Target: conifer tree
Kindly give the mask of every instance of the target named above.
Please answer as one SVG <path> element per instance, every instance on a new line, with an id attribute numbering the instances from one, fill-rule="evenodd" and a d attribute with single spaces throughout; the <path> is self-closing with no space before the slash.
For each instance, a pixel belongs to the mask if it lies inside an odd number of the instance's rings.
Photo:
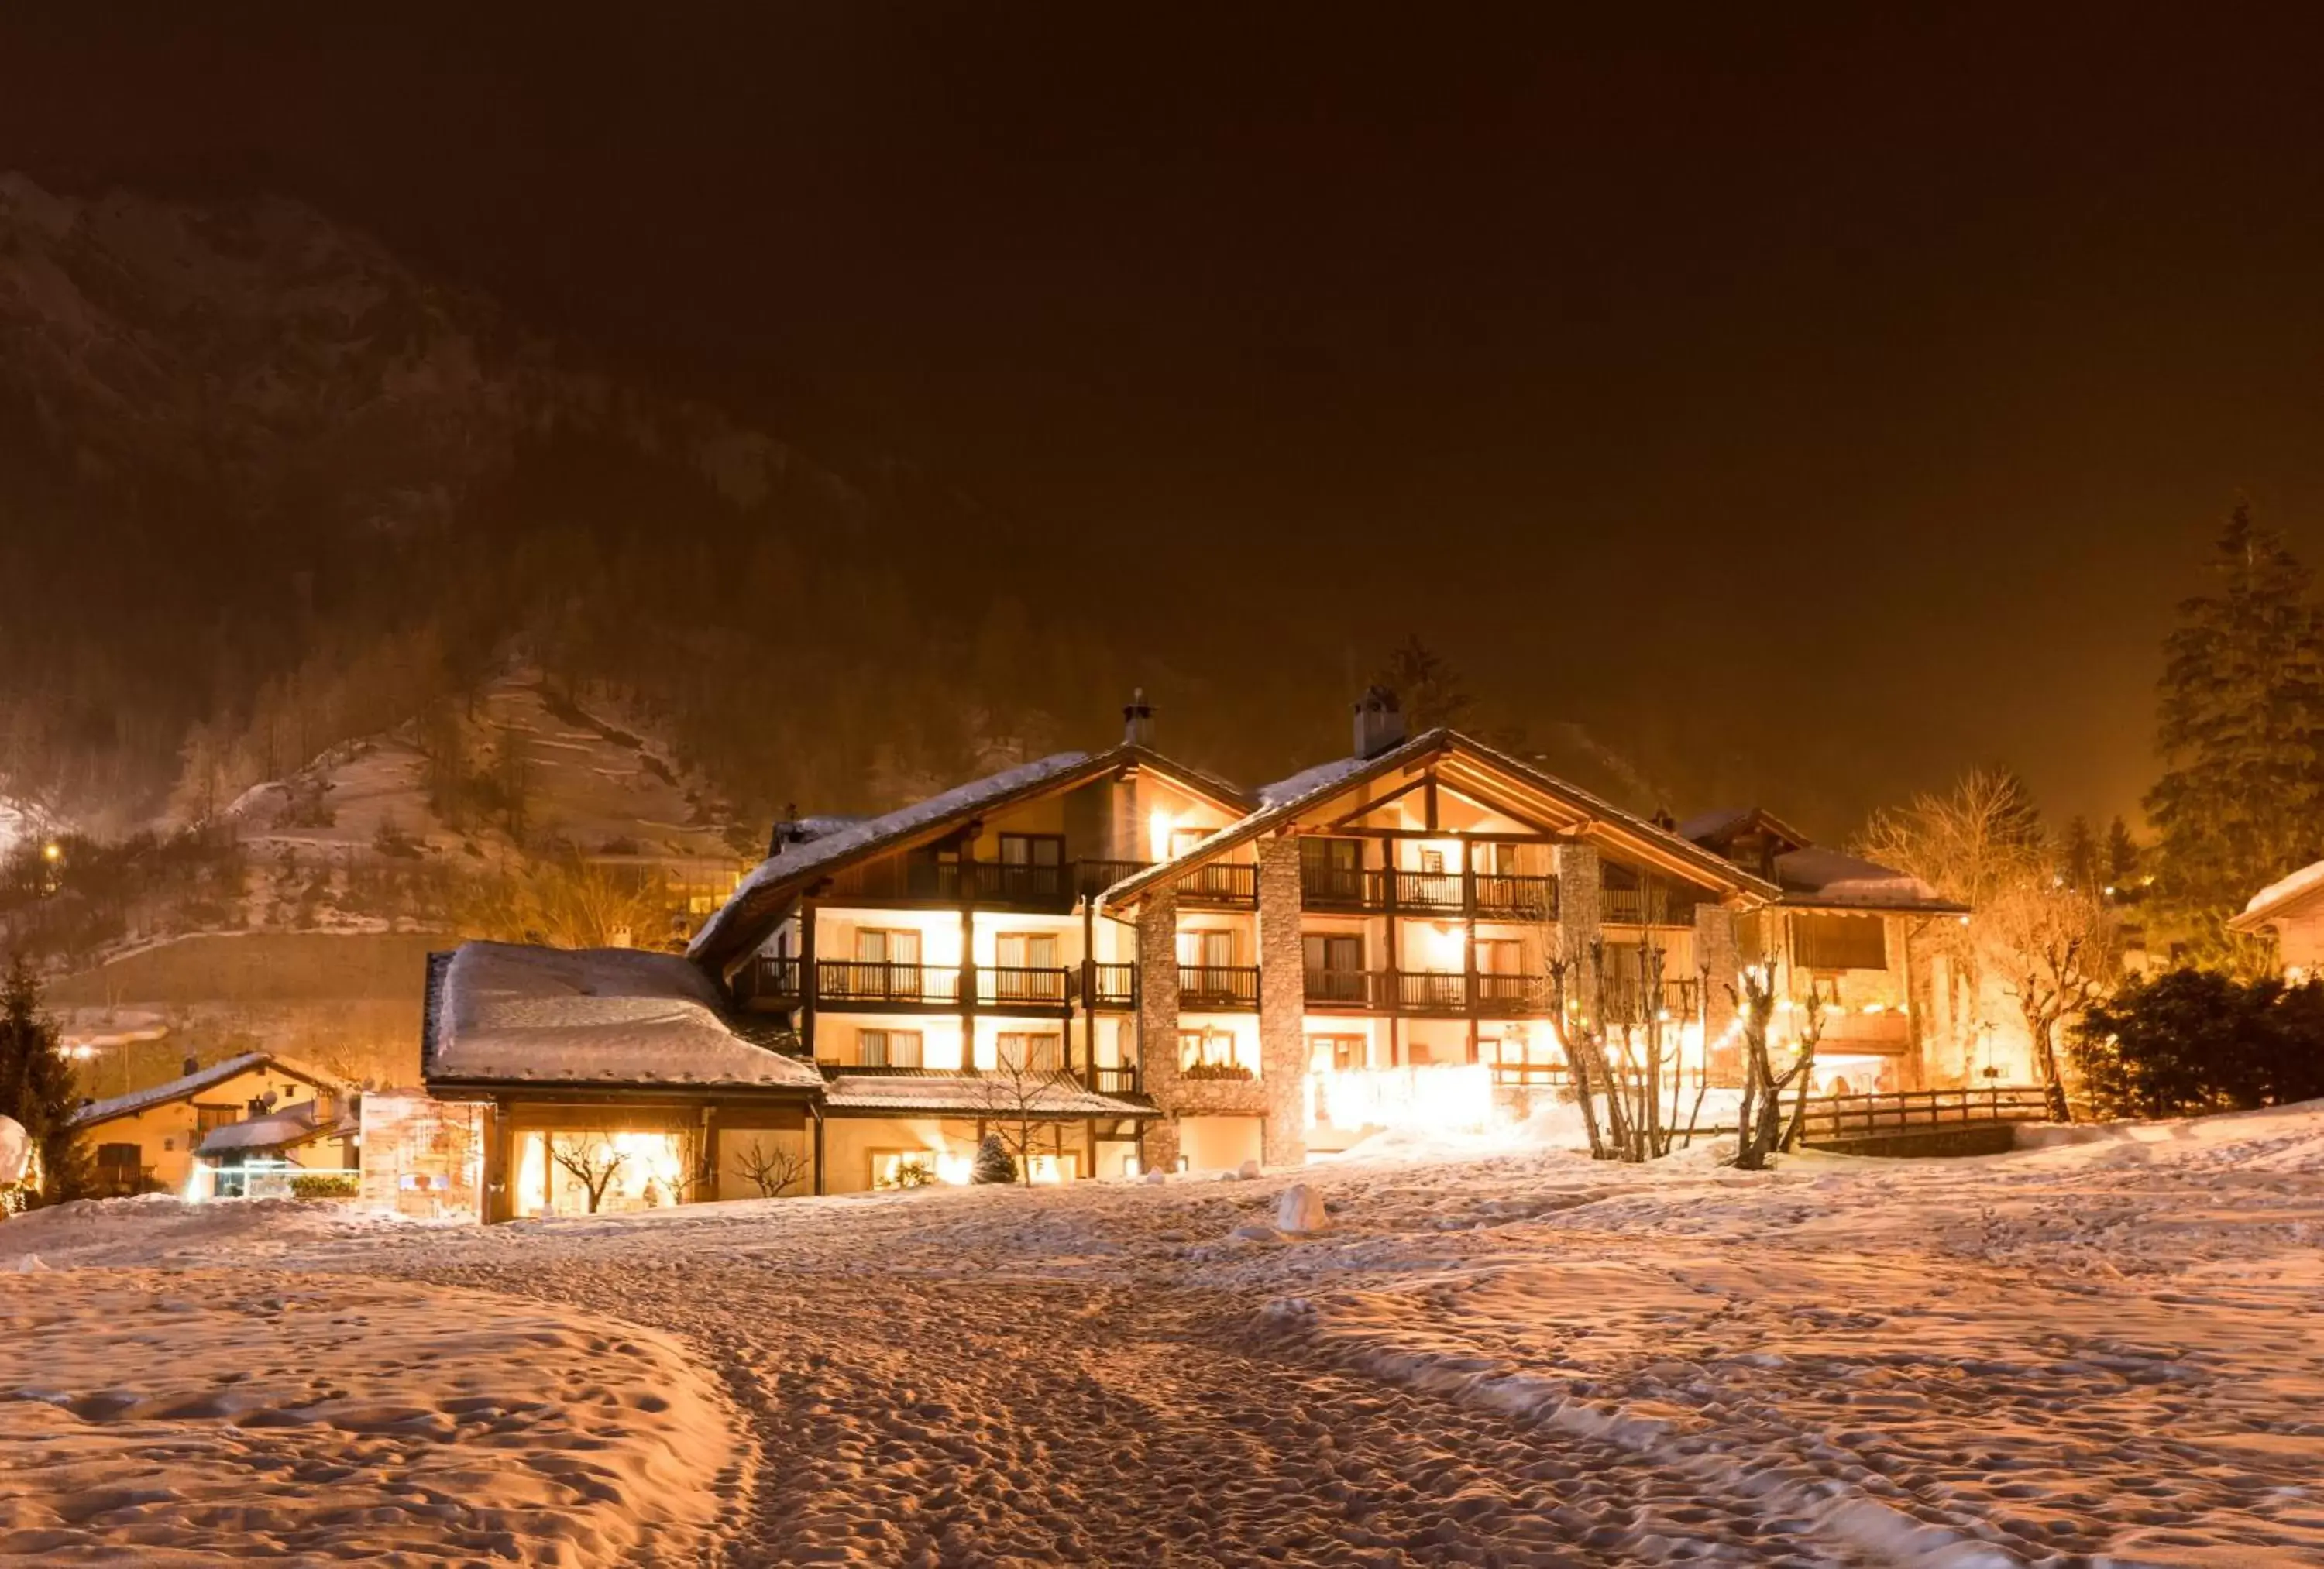
<path id="1" fill-rule="evenodd" d="M 1374 681 L 1397 695 L 1411 734 L 1443 727 L 1461 728 L 1471 714 L 1475 702 L 1462 674 L 1450 660 L 1426 645 L 1416 632 L 1393 650 Z"/>
<path id="2" fill-rule="evenodd" d="M 972 1166 L 972 1179 L 976 1184 L 1009 1184 L 1016 1181 L 1019 1174 L 1019 1164 L 998 1132 L 987 1133 L 980 1143 Z"/>
<path id="3" fill-rule="evenodd" d="M 2102 863 L 2106 885 L 2126 895 L 2137 884 L 2142 866 L 2141 850 L 2123 818 L 2117 814 L 2111 822 L 2105 844 Z"/>
<path id="4" fill-rule="evenodd" d="M 77 1106 L 74 1081 L 54 1021 L 42 1007 L 39 980 L 21 954 L 14 958 L 0 987 L 0 1112 L 23 1125 L 40 1166 L 39 1202 L 52 1203 L 85 1196 L 93 1183 L 88 1150 L 72 1121 Z"/>
<path id="5" fill-rule="evenodd" d="M 2310 576 L 2273 530 L 2254 523 L 2246 506 L 2237 505 L 2220 537 L 2212 567 L 2218 592 L 2182 601 L 2180 625 L 2166 640 L 2156 747 L 2165 771 L 2144 802 L 2156 831 L 2156 898 L 2175 933 L 2197 959 L 2244 969 L 2257 967 L 2264 952 L 2225 931 L 2225 922 L 2257 889 L 2324 854 L 2324 640 L 2310 594 Z"/>
<path id="6" fill-rule="evenodd" d="M 2082 893 L 2094 893 L 2102 885 L 2099 846 L 2086 819 L 2077 813 L 2068 823 L 2059 850 L 2061 871 L 2070 888 Z"/>

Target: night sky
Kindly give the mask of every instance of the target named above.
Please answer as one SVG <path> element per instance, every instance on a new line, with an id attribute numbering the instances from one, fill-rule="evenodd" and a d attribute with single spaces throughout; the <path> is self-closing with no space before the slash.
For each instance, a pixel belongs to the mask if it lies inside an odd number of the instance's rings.
<path id="1" fill-rule="evenodd" d="M 2222 516 L 2241 494 L 2324 564 L 2324 108 L 2317 26 L 2292 9 L 2133 24 L 2120 6 L 1903 20 L 1855 7 L 1713 21 L 1681 13 L 1582 23 L 1567 8 L 1406 7 L 1375 23 L 1345 7 L 881 6 L 637 7 L 599 21 L 567 7 L 353 8 L 12 6 L 0 29 L 0 161 L 69 188 L 120 180 L 174 193 L 272 188 L 303 197 L 646 372 L 831 441 L 878 446 L 931 464 L 1173 613 L 1139 635 L 1198 638 L 1253 658 L 1280 646 L 1371 650 L 1417 629 L 1518 712 L 1613 722 L 1628 715 L 1797 762 L 1803 797 L 1867 803 L 1997 759 L 2022 768 L 2054 815 L 2131 810 L 2146 781 L 2157 645 Z M 1072 592 L 1037 550 L 1024 569 L 1037 593 Z"/>

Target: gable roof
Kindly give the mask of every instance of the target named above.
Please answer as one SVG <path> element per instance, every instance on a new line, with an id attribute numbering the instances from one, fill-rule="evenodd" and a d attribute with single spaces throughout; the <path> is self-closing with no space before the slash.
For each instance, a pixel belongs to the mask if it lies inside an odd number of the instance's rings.
<path id="1" fill-rule="evenodd" d="M 2301 868 L 2258 891 L 2248 902 L 2245 910 L 2226 922 L 2230 930 L 2249 933 L 2262 932 L 2273 921 L 2292 914 L 2324 888 L 2324 860 Z"/>
<path id="2" fill-rule="evenodd" d="M 1148 767 L 1230 808 L 1248 808 L 1251 799 L 1239 788 L 1212 775 L 1183 766 L 1143 746 L 1126 743 L 1099 753 L 1064 752 L 975 780 L 890 812 L 787 846 L 748 874 L 724 904 L 709 918 L 687 945 L 687 958 L 719 969 L 762 942 L 799 893 L 814 882 L 859 860 L 934 840 L 972 818 L 1131 766 Z"/>
<path id="3" fill-rule="evenodd" d="M 1755 805 L 1702 813 L 1681 822 L 1677 831 L 1686 839 L 1722 851 L 1747 832 L 1760 831 L 1784 846 L 1773 858 L 1775 879 L 1783 890 L 1780 904 L 1792 908 L 1907 913 L 1966 913 L 1969 906 L 1943 898 L 1930 884 L 1908 873 L 1819 844 L 1762 808 Z"/>
<path id="4" fill-rule="evenodd" d="M 1458 731 L 1438 728 L 1368 758 L 1347 757 L 1314 766 L 1259 790 L 1259 808 L 1190 848 L 1180 856 L 1129 876 L 1107 890 L 1102 903 L 1115 911 L 1135 903 L 1147 890 L 1178 877 L 1206 860 L 1255 839 L 1326 799 L 1433 759 L 1462 761 L 1498 777 L 1497 783 L 1531 792 L 1577 821 L 1576 829 L 1605 828 L 1634 851 L 1665 861 L 1690 877 L 1717 887 L 1772 901 L 1781 891 L 1774 885 L 1683 837 Z"/>
<path id="5" fill-rule="evenodd" d="M 321 1109 L 316 1101 L 307 1100 L 211 1129 L 200 1141 L 194 1152 L 198 1155 L 217 1155 L 233 1152 L 277 1151 L 331 1137 L 347 1137 L 360 1132 L 360 1117 L 350 1109 L 337 1109 L 327 1119 L 318 1115 Z"/>
<path id="6" fill-rule="evenodd" d="M 1813 840 L 1757 805 L 1719 810 L 1698 814 L 1677 824 L 1678 835 L 1692 841 L 1722 850 L 1743 833 L 1757 830 L 1780 841 L 1790 849 L 1808 848 Z"/>
<path id="7" fill-rule="evenodd" d="M 178 1100 L 186 1099 L 249 1071 L 270 1069 L 316 1087 L 336 1089 L 345 1087 L 337 1078 L 298 1060 L 268 1051 L 255 1051 L 237 1055 L 168 1082 L 83 1106 L 73 1116 L 74 1126 L 86 1126 L 144 1111 Z"/>
<path id="8" fill-rule="evenodd" d="M 624 949 L 559 950 L 493 942 L 467 942 L 449 954 L 430 955 L 421 1075 L 429 1086 L 526 1085 L 693 1087 L 819 1090 L 823 1078 L 812 1065 L 752 1043 L 737 1034 L 724 1019 L 720 990 L 697 966 L 678 955 Z"/>

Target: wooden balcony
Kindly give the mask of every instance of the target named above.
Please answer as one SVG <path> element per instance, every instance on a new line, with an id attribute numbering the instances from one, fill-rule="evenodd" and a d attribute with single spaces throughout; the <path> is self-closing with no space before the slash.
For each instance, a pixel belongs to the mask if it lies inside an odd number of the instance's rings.
<path id="1" fill-rule="evenodd" d="M 1551 876 L 1479 873 L 1466 879 L 1459 873 L 1312 867 L 1302 867 L 1303 905 L 1309 910 L 1374 913 L 1394 913 L 1425 917 L 1459 916 L 1489 920 L 1524 921 L 1554 919 L 1558 911 L 1557 878 Z"/>
<path id="2" fill-rule="evenodd" d="M 1457 971 L 1308 969 L 1304 977 L 1306 1005 L 1316 1011 L 1349 1010 L 1430 1015 L 1545 1018 L 1550 1015 L 1550 996 L 1546 980 L 1541 976 L 1478 973 L 1472 995 L 1468 975 Z"/>
<path id="3" fill-rule="evenodd" d="M 1697 896 L 1659 885 L 1642 886 L 1600 888 L 1600 924 L 1692 928 Z"/>
<path id="4" fill-rule="evenodd" d="M 962 996 L 962 972 L 959 968 L 872 961 L 819 960 L 816 967 L 816 1000 L 820 1007 L 958 1006 Z"/>
<path id="5" fill-rule="evenodd" d="M 1093 858 L 1057 864 L 950 860 L 909 857 L 847 868 L 835 875 L 821 898 L 833 904 L 860 904 L 875 907 L 914 904 L 976 905 L 1062 913 L 1149 865 L 1144 861 Z"/>
<path id="6" fill-rule="evenodd" d="M 1179 904 L 1211 907 L 1255 908 L 1257 904 L 1257 867 L 1254 864 L 1215 861 L 1193 869 L 1176 884 Z"/>
<path id="7" fill-rule="evenodd" d="M 1258 966 L 1179 966 L 1179 1005 L 1181 1011 L 1250 1011 L 1258 1007 L 1259 973 Z"/>
<path id="8" fill-rule="evenodd" d="M 1088 1070 L 1088 1087 L 1099 1094 L 1138 1094 L 1140 1088 L 1139 1070 L 1135 1065 L 1093 1065 Z"/>
<path id="9" fill-rule="evenodd" d="M 1090 966 L 1085 997 L 1091 1005 L 1099 1009 L 1131 1009 L 1139 1005 L 1138 967 L 1135 963 L 1097 963 Z"/>
<path id="10" fill-rule="evenodd" d="M 1042 1011 L 1066 1007 L 1075 996 L 1075 971 L 1062 968 L 978 967 L 974 969 L 980 1006 L 1005 1010 L 1015 1006 Z"/>
<path id="11" fill-rule="evenodd" d="M 1635 983 L 1626 986 L 1618 979 L 1607 981 L 1600 1010 L 1607 1024 L 1637 1026 L 1646 1022 Z M 1670 978 L 1663 981 L 1659 1012 L 1665 1023 L 1692 1022 L 1699 1017 L 1699 983 L 1693 979 Z"/>

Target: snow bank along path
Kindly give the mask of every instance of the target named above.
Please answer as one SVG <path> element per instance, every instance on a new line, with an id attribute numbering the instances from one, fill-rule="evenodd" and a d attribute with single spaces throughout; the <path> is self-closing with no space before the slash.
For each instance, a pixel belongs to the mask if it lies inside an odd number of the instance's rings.
<path id="1" fill-rule="evenodd" d="M 725 1400 L 666 1335 L 625 1331 L 534 1302 L 345 1275 L 319 1276 L 248 1265 L 232 1270 L 51 1269 L 21 1253 L 0 1287 L 0 1555 L 57 1564 L 212 1564 L 248 1557 L 294 1562 L 471 1563 L 489 1559 L 559 1565 L 700 1563 L 719 1498 L 742 1487 Z M 142 1218 L 189 1246 L 203 1233 L 148 1204 Z M 61 1224 L 11 1223 L 63 1243 L 92 1227 L 65 1216 Z"/>
<path id="2" fill-rule="evenodd" d="M 773 1201 L 466 1232 L 415 1227 L 331 1228 L 288 1208 L 204 1237 L 160 1215 L 107 1243 L 60 1226 L 65 1262 L 258 1260 L 323 1298 L 369 1290 L 462 1292 L 438 1324 L 482 1325 L 466 1304 L 531 1301 L 664 1330 L 716 1379 L 748 1427 L 742 1466 L 679 1460 L 718 1507 L 704 1561 L 724 1563 L 1323 1564 L 2280 1564 L 2324 1563 L 2324 1106 L 2093 1137 L 1994 1159 L 1941 1163 L 1803 1159 L 1772 1175 L 1734 1174 L 1701 1157 L 1625 1170 L 1557 1152 L 1345 1163 L 1297 1175 L 1331 1206 L 1322 1231 L 1288 1238 L 1272 1226 L 1287 1175 L 1266 1179 Z M 0 1258 L 37 1243 L 41 1219 L 0 1227 Z M 502 1376 L 536 1376 L 512 1341 Z M 80 1268 L 48 1280 L 123 1280 Z M 589 1346 L 544 1345 L 547 1363 Z"/>

